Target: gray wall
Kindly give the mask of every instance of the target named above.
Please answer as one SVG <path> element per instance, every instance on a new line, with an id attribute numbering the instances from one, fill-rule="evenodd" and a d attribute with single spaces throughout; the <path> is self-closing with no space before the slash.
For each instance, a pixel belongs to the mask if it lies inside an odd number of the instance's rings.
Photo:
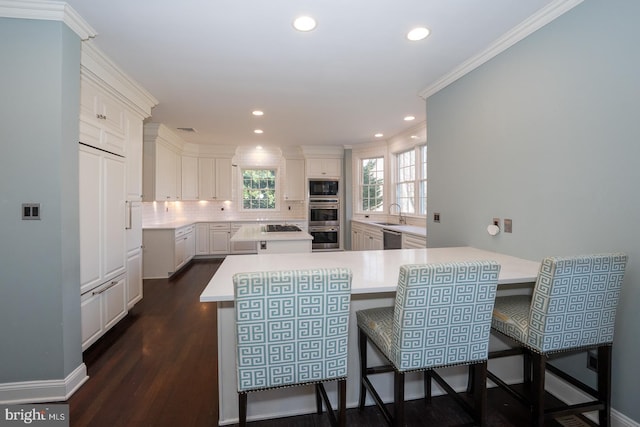
<path id="1" fill-rule="evenodd" d="M 640 323 L 640 227 L 637 222 L 640 217 L 640 51 L 638 47 L 637 18 L 640 14 L 640 2 L 633 0 L 587 1 L 427 100 L 429 167 L 428 243 L 429 247 L 469 245 L 536 260 L 548 255 L 565 255 L 619 250 L 627 252 L 630 258 L 617 318 L 613 374 L 613 407 L 629 417 L 640 422 L 640 407 L 637 403 L 640 392 L 636 364 L 640 357 L 640 340 L 637 327 Z M 563 359 L 558 363 L 593 384 L 595 375 L 585 369 L 586 356 Z M 513 233 L 490 237 L 485 229 L 493 217 L 513 218 Z M 433 212 L 441 212 L 441 224 L 432 223 Z"/>
<path id="2" fill-rule="evenodd" d="M 0 383 L 55 379 L 62 379 L 81 364 L 78 202 L 78 140 L 80 40 L 65 24 L 58 22 L 0 18 L 0 109 L 2 154 L 0 162 L 0 336 L 2 341 L 0 357 Z M 41 202 L 42 221 L 21 221 L 21 206 L 23 202 Z"/>

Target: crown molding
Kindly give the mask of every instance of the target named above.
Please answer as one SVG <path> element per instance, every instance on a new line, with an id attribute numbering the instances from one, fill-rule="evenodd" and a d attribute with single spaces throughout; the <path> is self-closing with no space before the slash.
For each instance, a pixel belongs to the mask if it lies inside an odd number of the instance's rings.
<path id="1" fill-rule="evenodd" d="M 93 38 L 97 35 L 96 31 L 69 5 L 65 2 L 61 1 L 25 0 L 0 0 L 0 17 L 41 20 L 59 21 L 63 22 L 84 41 Z"/>
<path id="2" fill-rule="evenodd" d="M 103 85 L 105 84 L 112 89 L 110 92 L 135 110 L 143 118 L 150 117 L 152 108 L 158 104 L 158 100 L 128 75 L 116 64 L 94 45 L 92 41 L 86 41 L 82 43 L 81 56 L 81 75 Z"/>
<path id="3" fill-rule="evenodd" d="M 486 49 L 482 52 L 466 61 L 441 78 L 431 85 L 419 92 L 419 96 L 425 100 L 429 97 L 462 77 L 509 48 L 515 44 L 583 2 L 583 0 L 555 0 L 535 14 L 530 17 L 495 41 Z"/>

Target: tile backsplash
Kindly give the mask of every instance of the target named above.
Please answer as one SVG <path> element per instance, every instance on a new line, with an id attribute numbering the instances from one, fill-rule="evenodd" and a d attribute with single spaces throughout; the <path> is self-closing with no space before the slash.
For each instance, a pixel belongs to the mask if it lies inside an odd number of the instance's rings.
<path id="1" fill-rule="evenodd" d="M 236 202 L 224 201 L 173 201 L 169 202 L 143 202 L 143 225 L 161 224 L 176 221 L 187 220 L 197 222 L 232 221 L 270 220 L 306 220 L 307 216 L 305 201 L 284 202 L 280 204 L 280 210 L 271 212 L 261 211 L 253 212 L 240 210 Z"/>

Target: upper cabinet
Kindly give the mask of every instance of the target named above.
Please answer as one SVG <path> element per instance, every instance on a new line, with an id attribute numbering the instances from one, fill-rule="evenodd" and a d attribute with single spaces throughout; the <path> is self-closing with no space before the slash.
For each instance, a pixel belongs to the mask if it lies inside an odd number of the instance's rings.
<path id="1" fill-rule="evenodd" d="M 342 174 L 342 159 L 338 158 L 308 158 L 306 162 L 307 174 L 308 177 L 318 178 L 335 177 L 340 177 Z"/>
<path id="2" fill-rule="evenodd" d="M 80 142 L 121 156 L 125 156 L 125 148 L 127 121 L 125 113 L 126 107 L 91 81 L 83 78 L 81 84 L 80 125 Z"/>
<path id="3" fill-rule="evenodd" d="M 303 200 L 305 199 L 306 190 L 305 169 L 305 161 L 302 159 L 286 159 L 285 167 L 286 169 L 284 199 L 288 201 Z"/>
<path id="4" fill-rule="evenodd" d="M 181 147 L 182 141 L 166 127 L 161 124 L 150 123 L 144 126 L 143 174 L 143 201 L 173 201 L 181 199 L 182 165 Z"/>
<path id="5" fill-rule="evenodd" d="M 183 200 L 199 200 L 199 158 L 192 156 L 182 156 L 182 162 L 181 167 L 182 171 L 181 180 L 181 196 Z"/>

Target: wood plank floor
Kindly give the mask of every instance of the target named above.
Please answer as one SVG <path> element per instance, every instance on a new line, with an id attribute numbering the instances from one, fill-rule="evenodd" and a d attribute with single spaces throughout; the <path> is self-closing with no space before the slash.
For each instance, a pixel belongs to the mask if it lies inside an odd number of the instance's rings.
<path id="1" fill-rule="evenodd" d="M 169 280 L 144 280 L 144 298 L 130 311 L 129 315 L 83 354 L 90 378 L 69 400 L 71 427 L 109 427 L 120 426 L 186 427 L 217 426 L 217 328 L 215 303 L 199 303 L 199 295 L 218 267 L 221 261 L 196 261 L 176 277 Z M 407 426 L 437 426 L 469 424 L 471 420 L 447 396 L 435 397 L 430 406 L 425 407 L 422 401 L 408 402 L 406 406 Z M 503 427 L 519 427 L 529 424 L 525 408 L 498 389 L 489 389 L 489 425 Z M 250 423 L 253 427 L 292 426 L 330 426 L 326 415 L 311 415 Z M 383 426 L 384 421 L 375 407 L 367 407 L 363 412 L 353 409 L 347 410 L 348 426 Z"/>

